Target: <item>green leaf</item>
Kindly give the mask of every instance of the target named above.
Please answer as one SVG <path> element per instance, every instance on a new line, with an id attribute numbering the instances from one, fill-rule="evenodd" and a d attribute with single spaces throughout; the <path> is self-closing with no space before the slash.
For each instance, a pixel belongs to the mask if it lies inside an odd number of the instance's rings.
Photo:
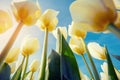
<path id="1" fill-rule="evenodd" d="M 77 62 L 73 53 L 68 44 L 63 36 L 62 37 L 62 48 L 61 61 L 62 62 L 61 66 L 62 76 L 62 80 L 64 79 L 67 80 L 81 80 L 79 70 L 77 63 Z"/>
<path id="2" fill-rule="evenodd" d="M 112 55 L 113 57 L 120 61 L 120 55 Z"/>
<path id="3" fill-rule="evenodd" d="M 25 73 L 25 78 L 26 78 L 31 71 L 27 71 L 29 72 Z"/>
<path id="4" fill-rule="evenodd" d="M 61 80 L 61 76 L 60 67 L 60 56 L 56 51 L 52 50 L 52 51 L 48 58 L 48 65 L 49 71 L 48 80 Z"/>
<path id="5" fill-rule="evenodd" d="M 106 55 L 108 66 L 108 70 L 109 80 L 118 80 L 117 76 L 115 72 L 113 64 L 108 51 L 107 46 L 106 49 Z"/>
<path id="6" fill-rule="evenodd" d="M 9 80 L 10 78 L 11 71 L 10 66 L 6 63 L 5 62 L 1 68 L 0 73 L 0 80 Z"/>
<path id="7" fill-rule="evenodd" d="M 11 80 L 20 80 L 22 71 L 22 64 L 21 64 L 16 71 Z"/>

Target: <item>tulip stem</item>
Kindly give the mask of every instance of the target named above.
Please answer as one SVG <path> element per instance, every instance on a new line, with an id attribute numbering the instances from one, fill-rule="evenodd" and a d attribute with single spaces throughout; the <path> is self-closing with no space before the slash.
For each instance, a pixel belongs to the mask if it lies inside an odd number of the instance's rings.
<path id="1" fill-rule="evenodd" d="M 48 38 L 48 28 L 46 28 L 45 31 L 44 43 L 43 46 L 42 58 L 41 62 L 42 60 L 41 64 L 40 73 L 39 80 L 45 80 L 45 73 L 47 61 L 47 52 Z"/>
<path id="2" fill-rule="evenodd" d="M 56 43 L 58 53 L 62 53 L 62 36 L 60 30 L 58 28 L 57 33 L 57 45 Z"/>
<path id="3" fill-rule="evenodd" d="M 32 72 L 30 78 L 30 80 L 32 80 L 32 79 L 34 72 Z"/>
<path id="4" fill-rule="evenodd" d="M 92 68 L 93 73 L 95 77 L 95 80 L 100 80 L 100 78 L 95 65 L 93 60 L 92 59 L 92 58 L 86 44 L 84 40 L 83 40 L 85 45 L 86 51 L 87 54 L 90 61 L 90 64 Z"/>
<path id="5" fill-rule="evenodd" d="M 27 68 L 29 58 L 28 54 L 26 57 L 26 61 L 25 66 L 23 70 L 23 74 L 21 80 L 24 80 L 25 76 L 25 75 Z M 24 66 L 24 65 L 23 64 L 23 66 Z"/>
<path id="6" fill-rule="evenodd" d="M 1 51 L 0 56 L 0 67 L 2 65 L 4 60 L 6 57 L 8 53 L 8 52 L 15 41 L 15 40 L 17 37 L 17 36 L 21 29 L 23 25 L 23 24 L 24 23 L 20 22 L 17 27 L 16 29 L 10 38 L 3 50 Z"/>
<path id="7" fill-rule="evenodd" d="M 120 29 L 118 29 L 115 25 L 111 23 L 110 25 L 109 23 L 108 29 L 115 34 L 120 38 Z"/>
<path id="8" fill-rule="evenodd" d="M 87 62 L 83 54 L 82 57 L 87 68 L 90 75 L 93 80 L 94 80 L 94 76 L 93 75 Z"/>

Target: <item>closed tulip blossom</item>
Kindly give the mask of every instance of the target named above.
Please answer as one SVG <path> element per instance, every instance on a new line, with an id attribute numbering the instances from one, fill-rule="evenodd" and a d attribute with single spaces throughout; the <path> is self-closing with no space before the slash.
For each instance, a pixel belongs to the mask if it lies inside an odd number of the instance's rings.
<path id="1" fill-rule="evenodd" d="M 94 42 L 90 42 L 90 44 L 89 42 L 87 46 L 90 53 L 92 57 L 93 57 L 100 60 L 105 60 L 106 59 L 105 52 L 106 51 L 104 47 L 101 47 L 98 43 Z"/>
<path id="2" fill-rule="evenodd" d="M 20 54 L 20 49 L 18 48 L 12 48 L 8 53 L 8 54 L 5 60 L 6 63 L 11 63 L 17 60 L 18 58 L 19 52 Z"/>
<path id="3" fill-rule="evenodd" d="M 9 29 L 12 25 L 12 19 L 9 14 L 5 11 L 4 10 L 0 10 L 0 34 L 4 32 Z"/>
<path id="4" fill-rule="evenodd" d="M 53 34 L 56 39 L 57 39 L 57 31 L 59 28 L 62 35 L 63 35 L 66 40 L 67 38 L 67 31 L 66 27 L 57 27 L 56 30 L 53 31 Z"/>
<path id="5" fill-rule="evenodd" d="M 101 66 L 103 72 L 100 72 L 101 80 L 109 80 L 108 71 L 108 66 L 106 62 L 104 62 Z M 115 72 L 119 80 L 120 80 L 120 72 L 115 68 L 114 67 L 115 71 Z"/>
<path id="6" fill-rule="evenodd" d="M 68 32 L 70 36 L 73 36 L 79 38 L 85 38 L 87 33 L 87 32 L 80 27 L 81 25 L 78 23 L 73 22 L 71 23 L 73 24 L 69 25 Z"/>
<path id="7" fill-rule="evenodd" d="M 73 2 L 70 7 L 70 10 L 73 21 L 76 22 L 80 23 L 83 26 L 79 26 L 82 28 L 86 30 L 87 31 L 91 31 L 98 32 L 106 30 L 107 26 L 111 23 L 114 23 L 115 19 L 116 21 L 117 15 L 117 14 L 114 3 L 113 4 L 113 0 L 92 0 L 94 1 L 86 0 L 77 0 Z"/>
<path id="8" fill-rule="evenodd" d="M 30 71 L 33 72 L 37 71 L 37 70 L 39 67 L 39 61 L 37 60 L 33 60 L 33 61 L 30 66 Z"/>
<path id="9" fill-rule="evenodd" d="M 22 22 L 26 25 L 30 25 L 28 26 L 35 24 L 39 17 L 40 17 L 41 13 L 40 7 L 36 4 L 34 2 L 26 1 L 20 1 L 18 2 L 13 2 L 12 6 L 14 15 L 15 15 L 15 17 L 18 22 Z"/>
<path id="10" fill-rule="evenodd" d="M 45 29 L 48 29 L 49 32 L 53 31 L 56 27 L 58 22 L 57 15 L 58 15 L 58 11 L 52 10 L 53 9 L 49 9 L 45 11 L 41 17 L 39 21 L 40 25 L 39 23 L 40 27 L 40 29 L 45 31 Z"/>
<path id="11" fill-rule="evenodd" d="M 74 52 L 80 55 L 83 55 L 85 52 L 85 45 L 82 39 L 80 39 L 82 38 L 78 39 L 74 37 L 73 36 L 70 40 L 69 44 L 71 48 L 73 51 Z"/>
<path id="12" fill-rule="evenodd" d="M 22 43 L 21 48 L 22 53 L 24 56 L 28 56 L 36 52 L 37 50 L 38 52 L 39 46 L 39 42 L 37 38 L 27 37 L 25 38 L 24 39 Z"/>

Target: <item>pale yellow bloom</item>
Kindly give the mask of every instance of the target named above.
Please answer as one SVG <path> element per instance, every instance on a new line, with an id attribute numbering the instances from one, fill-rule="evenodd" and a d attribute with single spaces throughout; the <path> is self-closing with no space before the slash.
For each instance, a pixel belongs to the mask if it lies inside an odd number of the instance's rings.
<path id="1" fill-rule="evenodd" d="M 35 61 L 34 59 L 30 66 L 30 71 L 33 72 L 37 71 L 37 70 L 39 67 L 39 61 L 35 59 Z"/>
<path id="2" fill-rule="evenodd" d="M 70 40 L 69 44 L 71 48 L 73 51 L 74 52 L 78 54 L 83 55 L 85 52 L 85 45 L 82 39 L 83 38 L 79 38 L 79 39 L 74 37 L 73 36 Z"/>
<path id="3" fill-rule="evenodd" d="M 55 29 L 58 22 L 57 15 L 58 15 L 58 11 L 52 10 L 53 9 L 49 9 L 45 11 L 41 17 L 38 24 L 39 24 L 41 30 L 49 29 L 48 30 L 49 32 L 53 31 Z"/>
<path id="4" fill-rule="evenodd" d="M 12 25 L 12 19 L 9 14 L 5 11 L 4 10 L 0 10 L 0 34 L 4 32 L 9 29 Z"/>
<path id="5" fill-rule="evenodd" d="M 86 0 L 78 0 L 76 1 L 75 1 L 71 4 L 70 9 L 71 15 L 74 22 L 78 22 L 82 24 L 81 28 L 85 29 L 87 31 L 96 31 L 94 32 L 104 31 L 109 23 L 113 23 L 116 20 L 117 14 L 113 1 L 114 0 L 92 0 L 94 1 Z"/>
<path id="6" fill-rule="evenodd" d="M 67 31 L 66 27 L 58 27 L 52 32 L 55 38 L 57 39 L 57 33 L 58 29 L 59 29 L 61 33 L 64 37 L 66 40 L 67 38 Z"/>
<path id="7" fill-rule="evenodd" d="M 90 44 L 89 42 L 87 46 L 90 53 L 92 57 L 93 57 L 100 60 L 105 60 L 106 58 L 105 51 L 106 51 L 104 47 L 101 47 L 98 43 L 94 42 L 90 42 Z"/>
<path id="8" fill-rule="evenodd" d="M 102 66 L 101 64 L 102 71 L 104 72 L 100 72 L 101 80 L 109 80 L 108 71 L 108 66 L 106 62 L 104 62 Z M 120 80 L 120 73 L 115 67 L 114 69 L 119 80 Z"/>
<path id="9" fill-rule="evenodd" d="M 40 8 L 37 6 L 38 5 L 33 2 L 27 1 L 20 1 L 18 2 L 13 2 L 12 7 L 13 8 L 13 12 L 17 21 L 21 21 L 26 25 L 30 25 L 28 26 L 35 24 L 38 19 L 39 18 L 41 14 L 41 12 Z"/>
<path id="10" fill-rule="evenodd" d="M 83 74 L 81 70 L 80 73 L 81 80 L 90 80 L 86 74 L 85 76 L 84 72 Z"/>
<path id="11" fill-rule="evenodd" d="M 20 49 L 18 48 L 12 48 L 8 53 L 8 54 L 5 60 L 6 63 L 11 63 L 17 60 L 18 58 L 19 52 L 20 54 Z"/>
<path id="12" fill-rule="evenodd" d="M 81 25 L 78 23 L 73 22 L 71 23 L 73 24 L 69 25 L 68 32 L 70 36 L 74 36 L 78 38 L 82 38 L 80 37 L 85 38 L 87 33 L 82 27 L 81 29 Z"/>
<path id="13" fill-rule="evenodd" d="M 9 65 L 11 69 L 11 74 L 15 72 L 16 66 L 16 62 L 12 62 L 14 63 L 10 63 Z"/>
<path id="14" fill-rule="evenodd" d="M 39 48 L 39 40 L 37 38 L 27 37 L 25 38 L 24 39 L 21 46 L 21 50 L 23 55 L 26 56 L 30 55 L 36 52 Z"/>

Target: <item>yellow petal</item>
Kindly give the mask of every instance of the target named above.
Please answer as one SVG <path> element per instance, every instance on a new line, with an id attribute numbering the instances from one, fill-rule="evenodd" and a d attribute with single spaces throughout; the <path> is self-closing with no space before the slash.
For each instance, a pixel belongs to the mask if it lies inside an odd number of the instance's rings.
<path id="1" fill-rule="evenodd" d="M 85 45 L 82 39 L 81 38 L 79 39 L 74 37 L 73 36 L 70 40 L 69 44 L 71 48 L 73 51 L 74 52 L 78 54 L 84 54 L 85 52 Z"/>
<path id="2" fill-rule="evenodd" d="M 55 28 L 58 22 L 57 16 L 58 14 L 58 12 L 54 10 L 50 9 L 46 10 L 43 14 L 40 19 L 40 23 L 39 26 L 40 24 L 40 29 L 43 30 L 45 30 L 47 28 L 49 32 L 53 31 Z"/>
<path id="3" fill-rule="evenodd" d="M 39 61 L 35 59 L 31 64 L 30 67 L 30 71 L 35 72 L 39 67 Z"/>
<path id="4" fill-rule="evenodd" d="M 37 4 L 34 3 L 29 1 L 23 1 L 19 2 L 13 2 L 12 6 L 13 8 L 13 12 L 15 16 L 17 21 L 21 21 L 26 25 L 31 25 L 35 24 L 38 19 L 39 18 L 41 14 L 41 10 L 40 9 L 37 5 Z"/>
<path id="5" fill-rule="evenodd" d="M 70 9 L 71 15 L 74 22 L 77 22 L 82 23 L 87 25 L 91 25 L 89 26 L 94 28 L 92 29 L 96 32 L 97 31 L 104 31 L 109 23 L 114 20 L 116 19 L 116 15 L 115 13 L 117 12 L 115 10 L 110 10 L 112 9 L 107 7 L 109 6 L 104 4 L 108 4 L 111 2 L 107 3 L 106 1 L 106 3 L 101 0 L 92 0 L 94 1 L 86 0 L 78 0 L 76 1 L 75 1 L 71 4 Z M 88 30 L 86 27 L 86 31 L 89 31 L 89 27 Z M 110 3 L 113 4 L 112 2 Z M 113 6 L 115 5 L 111 5 Z M 115 11 L 114 13 L 113 11 L 114 11 Z"/>
<path id="6" fill-rule="evenodd" d="M 61 33 L 64 37 L 66 40 L 67 38 L 67 31 L 66 27 L 57 27 L 56 30 L 53 31 L 53 34 L 56 39 L 57 39 L 57 33 L 58 29 L 59 29 Z"/>
<path id="7" fill-rule="evenodd" d="M 25 56 L 30 55 L 36 52 L 39 48 L 39 40 L 37 38 L 27 37 L 25 38 L 24 39 L 21 46 L 21 50 L 23 55 Z"/>
<path id="8" fill-rule="evenodd" d="M 82 25 L 78 23 L 73 22 L 71 23 L 73 24 L 69 25 L 68 32 L 70 36 L 73 36 L 79 38 L 85 38 L 87 33 L 85 30 L 86 29 L 80 28 L 84 26 Z M 86 27 L 84 27 L 84 28 L 85 28 Z"/>
<path id="9" fill-rule="evenodd" d="M 90 44 L 89 42 L 87 46 L 90 52 L 91 56 L 97 59 L 104 60 L 106 59 L 105 52 L 105 48 L 100 46 L 98 43 L 94 42 L 90 42 Z"/>
<path id="10" fill-rule="evenodd" d="M 6 11 L 0 10 L 0 34 L 4 32 L 9 29 L 12 25 L 12 19 L 8 13 Z"/>
<path id="11" fill-rule="evenodd" d="M 6 63 L 11 63 L 18 59 L 18 56 L 20 52 L 20 49 L 18 48 L 14 48 L 9 51 L 7 56 L 5 60 Z"/>

